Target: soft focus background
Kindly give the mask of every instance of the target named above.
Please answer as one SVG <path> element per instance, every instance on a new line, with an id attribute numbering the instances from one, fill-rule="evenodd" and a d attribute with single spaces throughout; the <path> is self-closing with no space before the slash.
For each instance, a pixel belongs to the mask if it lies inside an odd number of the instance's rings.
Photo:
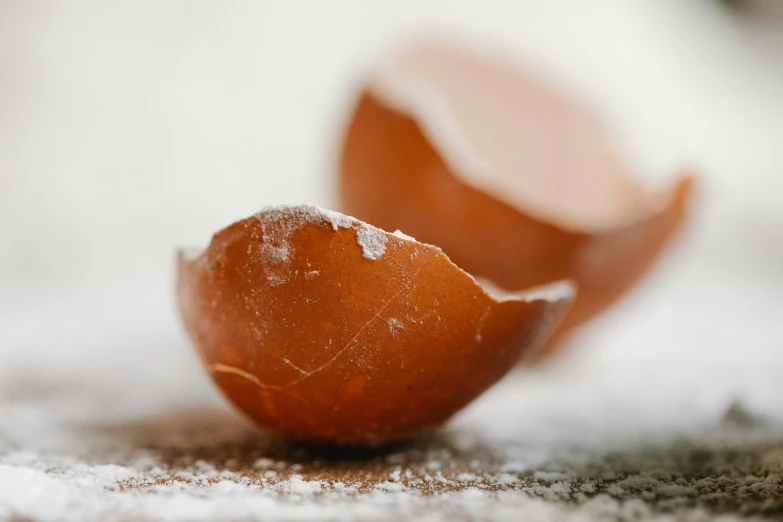
<path id="1" fill-rule="evenodd" d="M 197 364 L 180 329 L 173 304 L 173 259 L 176 246 L 204 245 L 213 232 L 270 204 L 306 202 L 333 207 L 337 150 L 347 115 L 371 65 L 405 39 L 436 31 L 509 56 L 588 102 L 605 117 L 622 151 L 641 178 L 664 184 L 682 167 L 698 173 L 700 186 L 697 208 L 686 230 L 647 279 L 617 307 L 574 338 L 569 355 L 536 373 L 518 373 L 458 419 L 455 430 L 478 426 L 498 440 L 526 441 L 538 456 L 560 443 L 604 449 L 636 440 L 693 432 L 718 423 L 733 400 L 771 425 L 782 422 L 783 314 L 783 19 L 770 11 L 738 11 L 723 2 L 670 0 L 520 1 L 449 1 L 69 2 L 0 2 L 0 463 L 0 511 L 45 517 L 39 499 L 51 496 L 44 475 L 56 467 L 51 459 L 87 454 L 96 434 L 83 427 L 122 422 L 203 404 L 226 411 Z M 111 458 L 102 454 L 74 462 L 110 463 Z M 79 495 L 70 489 L 61 509 Z"/>

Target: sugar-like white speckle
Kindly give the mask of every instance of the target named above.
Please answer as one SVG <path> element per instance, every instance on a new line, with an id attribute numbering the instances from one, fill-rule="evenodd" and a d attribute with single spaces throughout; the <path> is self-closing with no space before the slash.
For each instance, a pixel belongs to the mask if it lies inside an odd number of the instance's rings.
<path id="1" fill-rule="evenodd" d="M 364 258 L 371 260 L 378 260 L 385 252 L 388 239 L 385 233 L 381 230 L 366 224 L 362 224 L 357 230 L 357 240 L 362 249 Z"/>

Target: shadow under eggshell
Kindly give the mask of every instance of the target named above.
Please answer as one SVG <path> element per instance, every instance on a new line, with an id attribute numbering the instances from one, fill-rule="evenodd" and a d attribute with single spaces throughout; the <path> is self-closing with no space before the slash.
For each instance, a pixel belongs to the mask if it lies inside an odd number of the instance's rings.
<path id="1" fill-rule="evenodd" d="M 476 276 L 486 278 L 505 289 L 520 289 L 566 278 L 575 281 L 580 294 L 555 336 L 559 338 L 600 312 L 628 290 L 654 262 L 685 217 L 692 190 L 692 178 L 681 179 L 668 199 L 644 193 L 625 180 L 622 168 L 601 140 L 594 140 L 601 153 L 592 158 L 597 183 L 605 188 L 594 188 L 592 194 L 608 205 L 614 202 L 613 210 L 597 214 L 602 205 L 581 208 L 579 203 L 592 197 L 589 189 L 582 196 L 569 192 L 568 183 L 592 172 L 558 171 L 559 162 L 545 158 L 532 161 L 527 170 L 541 164 L 549 170 L 528 176 L 524 158 L 513 158 L 523 180 L 529 178 L 528 186 L 506 173 L 496 178 L 512 182 L 502 199 L 503 185 L 494 186 L 494 196 L 477 188 L 473 182 L 482 178 L 477 174 L 466 177 L 449 153 L 465 150 L 458 147 L 439 149 L 416 109 L 406 113 L 376 93 L 378 80 L 362 94 L 351 118 L 343 144 L 340 171 L 341 210 L 385 229 L 400 229 L 422 241 L 439 246 L 459 267 Z M 540 86 L 532 88 L 524 77 L 505 78 L 538 99 L 536 106 L 549 104 L 559 115 L 560 125 L 572 115 L 572 109 Z M 560 143 L 563 155 L 585 144 L 574 145 L 557 133 L 548 133 L 541 144 L 542 149 L 557 151 Z M 562 200 L 557 200 L 557 186 L 548 181 L 547 194 L 536 194 L 535 185 L 542 182 L 542 175 L 559 179 L 568 193 Z M 534 124 L 523 119 L 509 123 L 496 113 L 505 127 L 520 125 L 528 140 L 525 150 L 535 149 L 536 138 L 527 127 Z M 573 116 L 574 126 L 583 131 L 588 142 L 590 119 L 579 112 Z M 478 67 L 479 62 L 467 60 L 463 67 Z M 514 186 L 524 188 L 525 194 L 512 194 Z M 427 100 L 435 100 L 430 89 Z M 521 206 L 529 200 L 530 210 Z M 589 156 L 590 151 L 576 151 Z"/>
<path id="2" fill-rule="evenodd" d="M 499 300 L 490 296 L 437 248 L 385 232 L 337 213 L 304 206 L 274 208 L 236 223 L 217 233 L 208 248 L 200 255 L 179 254 L 178 299 L 184 324 L 209 373 L 227 398 L 256 422 L 280 435 L 309 442 L 345 444 L 376 444 L 410 437 L 438 426 L 503 376 L 527 352 L 535 349 L 562 317 L 571 299 L 571 287 L 566 283 L 532 293 L 510 294 Z"/>

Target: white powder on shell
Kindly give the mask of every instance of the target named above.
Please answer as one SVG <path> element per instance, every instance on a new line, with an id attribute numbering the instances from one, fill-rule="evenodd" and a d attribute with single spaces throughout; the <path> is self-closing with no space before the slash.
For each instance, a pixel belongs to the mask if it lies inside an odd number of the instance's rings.
<path id="1" fill-rule="evenodd" d="M 357 221 L 350 217 L 336 212 L 315 206 L 303 205 L 294 206 L 290 205 L 282 205 L 274 207 L 269 207 L 254 215 L 260 224 L 263 244 L 259 247 L 262 262 L 269 282 L 272 286 L 278 286 L 286 283 L 290 278 L 290 260 L 294 252 L 289 240 L 293 232 L 310 223 L 325 223 L 335 230 L 352 227 Z"/>
<path id="2" fill-rule="evenodd" d="M 398 330 L 404 329 L 404 327 L 403 323 L 399 320 L 395 318 L 388 318 L 387 322 L 389 326 L 389 330 L 393 333 L 397 331 Z"/>
<path id="3" fill-rule="evenodd" d="M 337 230 L 340 228 L 350 228 L 357 221 L 351 217 L 337 212 L 319 207 L 310 207 L 317 211 L 322 219 L 326 219 L 332 226 L 333 230 Z"/>
<path id="4" fill-rule="evenodd" d="M 362 249 L 364 258 L 371 260 L 378 260 L 385 252 L 388 239 L 385 233 L 381 230 L 366 224 L 362 224 L 357 230 L 357 240 Z"/>

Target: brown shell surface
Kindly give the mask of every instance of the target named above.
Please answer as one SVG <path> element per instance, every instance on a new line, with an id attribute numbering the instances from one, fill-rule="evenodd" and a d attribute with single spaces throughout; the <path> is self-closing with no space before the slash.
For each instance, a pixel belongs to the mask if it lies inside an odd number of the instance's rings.
<path id="1" fill-rule="evenodd" d="M 532 296 L 495 300 L 435 247 L 398 237 L 353 220 L 336 222 L 313 207 L 280 207 L 238 222 L 217 233 L 208 248 L 197 257 L 179 253 L 178 298 L 184 325 L 212 378 L 230 401 L 260 425 L 280 435 L 308 442 L 343 444 L 376 444 L 410 437 L 437 427 L 503 376 L 526 353 L 536 348 L 562 317 L 571 299 L 565 294 L 549 300 Z M 371 260 L 357 241 L 362 231 L 381 236 L 382 254 Z"/>
<path id="2" fill-rule="evenodd" d="M 522 289 L 561 279 L 572 279 L 578 287 L 578 298 L 556 334 L 558 338 L 603 310 L 631 287 L 654 262 L 684 218 L 692 191 L 692 179 L 682 178 L 664 208 L 658 213 L 628 226 L 595 234 L 565 230 L 541 221 L 466 184 L 454 173 L 428 140 L 417 122 L 411 117 L 387 106 L 368 90 L 359 101 L 349 125 L 342 150 L 340 190 L 341 210 L 385 229 L 399 229 L 423 242 L 437 245 L 459 266 L 475 276 L 486 278 L 506 289 Z"/>

